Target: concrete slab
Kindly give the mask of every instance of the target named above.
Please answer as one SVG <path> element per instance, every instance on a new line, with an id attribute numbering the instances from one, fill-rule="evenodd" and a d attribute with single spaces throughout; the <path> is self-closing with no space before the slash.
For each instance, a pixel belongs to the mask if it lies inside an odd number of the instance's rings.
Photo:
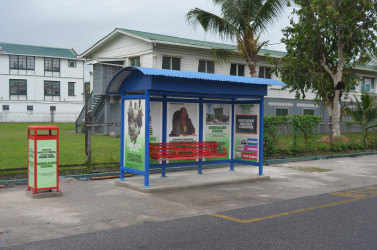
<path id="1" fill-rule="evenodd" d="M 141 176 L 129 178 L 124 181 L 116 180 L 115 185 L 146 193 L 152 193 L 186 189 L 196 187 L 204 187 L 228 184 L 251 182 L 265 180 L 269 180 L 270 176 L 259 176 L 254 173 L 250 173 L 243 171 L 228 171 L 223 168 L 220 170 L 212 169 L 202 174 L 197 174 L 196 171 L 190 171 L 170 173 L 168 177 L 162 177 L 157 174 L 150 175 L 150 187 L 144 187 L 144 178 Z"/>
<path id="2" fill-rule="evenodd" d="M 56 191 L 52 192 L 46 192 L 40 191 L 36 194 L 33 193 L 33 191 L 26 190 L 26 196 L 27 196 L 31 198 L 36 199 L 49 198 L 62 196 L 62 192 L 61 191 L 57 192 Z"/>

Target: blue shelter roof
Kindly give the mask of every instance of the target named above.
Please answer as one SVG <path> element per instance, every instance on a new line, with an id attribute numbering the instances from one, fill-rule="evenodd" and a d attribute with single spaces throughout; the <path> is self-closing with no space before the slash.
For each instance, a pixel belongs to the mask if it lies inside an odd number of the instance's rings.
<path id="1" fill-rule="evenodd" d="M 139 67 L 127 67 L 120 70 L 113 78 L 110 82 L 106 90 L 106 94 L 120 94 L 122 85 L 125 81 L 135 75 L 141 74 L 145 76 L 157 76 L 171 78 L 178 78 L 188 80 L 213 81 L 217 82 L 221 82 L 221 86 L 225 84 L 232 88 L 232 84 L 237 85 L 265 85 L 263 86 L 270 85 L 287 86 L 280 81 L 268 79 L 252 77 L 247 77 L 228 75 L 185 71 L 170 70 L 153 68 Z"/>

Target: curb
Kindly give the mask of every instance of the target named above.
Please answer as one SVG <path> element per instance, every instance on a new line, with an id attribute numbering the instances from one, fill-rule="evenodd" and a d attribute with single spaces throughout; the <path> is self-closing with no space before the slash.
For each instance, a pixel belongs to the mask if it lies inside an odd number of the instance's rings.
<path id="1" fill-rule="evenodd" d="M 265 160 L 264 163 L 268 166 L 274 164 L 291 162 L 304 161 L 316 160 L 327 159 L 335 158 L 350 157 L 354 157 L 368 155 L 373 155 L 377 154 L 377 152 L 364 152 L 363 153 L 359 153 L 341 154 L 333 155 L 313 156 L 307 157 L 293 158 L 277 159 Z"/>

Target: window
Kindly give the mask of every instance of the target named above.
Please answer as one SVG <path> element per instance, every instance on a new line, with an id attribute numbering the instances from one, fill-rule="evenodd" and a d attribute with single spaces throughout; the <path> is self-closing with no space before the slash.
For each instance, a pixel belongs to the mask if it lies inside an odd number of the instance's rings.
<path id="1" fill-rule="evenodd" d="M 239 76 L 244 76 L 245 74 L 245 65 L 233 64 L 231 64 L 230 71 L 230 75 Z"/>
<path id="2" fill-rule="evenodd" d="M 10 69 L 14 69 L 29 70 L 34 70 L 35 68 L 35 57 L 27 56 L 10 55 Z"/>
<path id="3" fill-rule="evenodd" d="M 68 96 L 74 96 L 75 94 L 75 82 L 68 82 Z"/>
<path id="4" fill-rule="evenodd" d="M 303 115 L 314 115 L 314 109 L 303 109 Z"/>
<path id="5" fill-rule="evenodd" d="M 210 61 L 200 60 L 199 59 L 198 72 L 213 73 L 214 73 L 214 62 Z"/>
<path id="6" fill-rule="evenodd" d="M 27 111 L 33 111 L 33 106 L 31 105 L 27 105 Z"/>
<path id="7" fill-rule="evenodd" d="M 162 62 L 162 69 L 169 69 L 176 70 L 180 70 L 180 64 L 181 64 L 180 60 L 181 60 L 180 58 L 166 57 L 164 55 Z"/>
<path id="8" fill-rule="evenodd" d="M 137 57 L 129 58 L 130 64 L 130 66 L 134 66 L 139 67 L 141 66 L 140 61 L 140 56 Z"/>
<path id="9" fill-rule="evenodd" d="M 56 106 L 50 106 L 50 111 L 56 111 Z"/>
<path id="10" fill-rule="evenodd" d="M 60 82 L 58 81 L 45 81 L 44 84 L 44 95 L 47 96 L 60 96 Z"/>
<path id="11" fill-rule="evenodd" d="M 3 105 L 2 108 L 3 111 L 9 111 L 9 105 Z"/>
<path id="12" fill-rule="evenodd" d="M 10 95 L 27 95 L 27 82 L 26 80 L 14 79 L 10 79 L 10 85 L 9 89 L 10 91 Z"/>
<path id="13" fill-rule="evenodd" d="M 261 78 L 271 79 L 271 68 L 265 67 L 259 67 L 259 72 L 258 77 Z"/>
<path id="14" fill-rule="evenodd" d="M 288 114 L 288 108 L 276 108 L 276 116 L 287 116 Z"/>
<path id="15" fill-rule="evenodd" d="M 362 80 L 361 86 L 361 90 L 359 91 L 364 92 L 374 92 L 375 87 L 374 78 L 367 77 L 363 77 Z"/>
<path id="16" fill-rule="evenodd" d="M 60 59 L 58 58 L 45 58 L 44 63 L 45 61 L 45 71 L 60 72 Z"/>
<path id="17" fill-rule="evenodd" d="M 76 68 L 76 61 L 74 60 L 68 60 L 68 67 L 72 68 Z"/>

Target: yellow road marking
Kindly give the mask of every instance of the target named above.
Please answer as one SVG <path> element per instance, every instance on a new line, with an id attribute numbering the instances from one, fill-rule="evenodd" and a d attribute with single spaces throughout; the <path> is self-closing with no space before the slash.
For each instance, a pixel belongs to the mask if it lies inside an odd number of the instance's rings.
<path id="1" fill-rule="evenodd" d="M 232 217 L 214 213 L 209 215 L 213 216 L 233 221 L 241 223 L 249 223 L 264 220 L 271 219 L 283 216 L 286 216 L 312 210 L 328 207 L 344 204 L 356 201 L 363 199 L 374 197 L 377 197 L 377 195 L 376 191 L 359 189 L 357 190 L 353 190 L 346 192 L 339 192 L 331 193 L 332 195 L 348 197 L 353 198 L 351 199 L 337 202 L 333 203 L 325 204 L 317 206 L 301 209 L 291 211 L 272 215 L 263 217 L 248 219 L 244 220 Z M 366 187 L 366 189 L 377 189 L 377 187 Z M 367 194 L 371 194 L 372 195 L 367 195 Z"/>

